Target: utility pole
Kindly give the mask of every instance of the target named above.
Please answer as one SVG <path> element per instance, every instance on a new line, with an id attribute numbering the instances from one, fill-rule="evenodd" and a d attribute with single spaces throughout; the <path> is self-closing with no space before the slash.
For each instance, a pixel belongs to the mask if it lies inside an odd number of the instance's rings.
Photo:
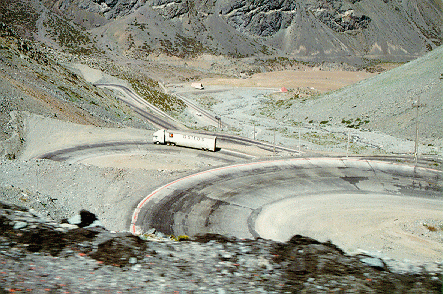
<path id="1" fill-rule="evenodd" d="M 215 118 L 218 122 L 218 125 L 219 129 L 222 129 L 221 117 L 217 116 L 215 116 Z"/>
<path id="2" fill-rule="evenodd" d="M 418 149 L 419 131 L 419 127 L 418 129 L 419 121 L 418 119 L 419 115 L 419 107 L 421 106 L 420 103 L 420 96 L 418 96 L 417 100 L 413 101 L 412 106 L 416 108 L 416 120 L 415 137 L 415 141 L 414 156 L 414 160 L 415 166 L 417 166 L 418 158 Z"/>

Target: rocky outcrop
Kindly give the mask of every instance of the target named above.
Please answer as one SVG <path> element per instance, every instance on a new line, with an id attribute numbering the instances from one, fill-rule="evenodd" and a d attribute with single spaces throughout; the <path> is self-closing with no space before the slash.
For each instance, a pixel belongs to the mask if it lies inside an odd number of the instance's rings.
<path id="1" fill-rule="evenodd" d="M 129 14 L 133 12 L 138 8 L 145 4 L 146 0 L 95 0 L 91 1 L 84 1 L 83 4 L 84 5 L 94 12 L 98 12 L 104 14 L 107 19 L 111 19 Z M 98 4 L 93 6 L 92 7 L 92 3 Z"/>
<path id="2" fill-rule="evenodd" d="M 350 4 L 346 5 L 341 1 L 326 1 L 318 3 L 316 6 L 309 7 L 309 9 L 313 14 L 318 19 L 329 27 L 336 32 L 341 32 L 367 29 L 371 21 L 371 18 L 365 15 L 357 15 L 354 10 Z M 353 1 L 352 4 L 353 4 L 359 1 Z"/>
<path id="3" fill-rule="evenodd" d="M 47 7 L 53 11 L 57 12 L 72 20 L 78 24 L 89 26 L 102 25 L 105 23 L 99 18 L 114 19 L 122 16 L 129 15 L 145 4 L 146 0 L 42 0 L 41 2 Z M 83 18 L 79 18 L 82 14 Z M 82 11 L 79 13 L 79 8 Z"/>
<path id="4" fill-rule="evenodd" d="M 367 15 L 356 15 L 351 5 L 344 5 L 342 1 L 320 1 L 314 5 L 307 5 L 306 7 L 300 3 L 292 1 L 279 1 L 234 1 L 222 6 L 220 12 L 230 25 L 242 32 L 247 32 L 254 35 L 265 37 L 273 35 L 279 31 L 288 28 L 294 19 L 298 9 L 308 9 L 318 19 L 336 32 L 341 32 L 362 29 L 367 29 L 371 20 Z"/>
<path id="5" fill-rule="evenodd" d="M 6 124 L 2 125 L 3 133 L 0 137 L 0 158 L 6 158 L 12 160 L 18 158 L 20 151 L 23 146 L 24 141 L 23 137 L 24 133 L 23 128 L 23 121 L 20 113 L 14 111 L 9 113 L 11 118 Z M 0 105 L 0 110 L 5 111 L 9 106 L 7 101 L 3 101 Z"/>
<path id="6" fill-rule="evenodd" d="M 280 30 L 285 29 L 290 26 L 294 16 L 297 4 L 293 1 L 284 0 L 264 1 L 250 1 L 232 1 L 222 6 L 220 10 L 221 15 L 225 18 L 228 24 L 229 24 L 241 32 L 246 32 L 258 36 L 265 37 L 276 34 Z"/>
<path id="7" fill-rule="evenodd" d="M 190 8 L 188 4 L 189 4 L 188 1 L 184 1 L 160 0 L 154 0 L 152 3 L 152 8 L 156 10 L 160 15 L 167 19 L 172 19 L 176 17 L 179 17 L 186 13 L 188 13 Z"/>

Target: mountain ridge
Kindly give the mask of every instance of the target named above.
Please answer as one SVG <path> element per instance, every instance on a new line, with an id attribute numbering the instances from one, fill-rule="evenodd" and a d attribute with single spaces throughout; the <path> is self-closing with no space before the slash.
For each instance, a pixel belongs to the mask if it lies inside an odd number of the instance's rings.
<path id="1" fill-rule="evenodd" d="M 33 0 L 27 9 L 30 27 L 24 35 L 38 35 L 44 28 L 31 24 L 36 15 L 42 16 L 42 8 L 31 10 L 32 6 L 44 6 L 48 12 L 47 18 L 62 18 L 66 23 L 57 27 L 81 31 L 84 37 L 77 36 L 78 46 L 95 45 L 98 51 L 145 59 L 149 56 L 165 53 L 170 56 L 194 57 L 205 53 L 235 57 L 262 56 L 266 57 L 283 56 L 312 62 L 331 61 L 361 64 L 371 60 L 402 62 L 414 59 L 442 44 L 443 13 L 441 0 L 415 0 L 411 1 L 381 0 L 370 1 L 366 0 L 306 0 L 240 1 L 214 0 L 208 1 L 136 0 Z M 5 8 L 21 6 L 20 1 L 11 6 L 12 1 L 7 0 Z M 49 36 L 46 32 L 48 39 L 61 39 L 58 35 Z M 8 15 L 3 7 L 0 17 L 4 18 Z M 43 26 L 48 28 L 49 20 L 43 20 Z M 40 35 L 40 41 L 45 41 Z M 76 46 L 75 41 L 70 46 Z"/>

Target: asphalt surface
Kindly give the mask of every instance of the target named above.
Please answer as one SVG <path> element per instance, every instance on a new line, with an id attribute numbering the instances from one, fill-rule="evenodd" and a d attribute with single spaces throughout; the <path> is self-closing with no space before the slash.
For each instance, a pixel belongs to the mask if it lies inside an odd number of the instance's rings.
<path id="1" fill-rule="evenodd" d="M 168 234 L 193 236 L 204 233 L 215 233 L 249 239 L 259 237 L 281 241 L 285 241 L 297 233 L 331 241 L 350 250 L 360 249 L 373 252 L 382 252 L 396 258 L 423 258 L 415 247 L 429 246 L 424 258 L 434 259 L 443 254 L 442 242 L 413 232 L 417 228 L 411 227 L 411 215 L 413 226 L 423 227 L 423 219 L 443 222 L 443 198 L 441 194 L 442 172 L 434 170 L 371 160 L 327 158 L 313 159 L 304 158 L 247 163 L 204 171 L 172 182 L 147 195 L 139 204 L 133 213 L 131 231 L 155 229 Z"/>
<path id="2" fill-rule="evenodd" d="M 87 159 L 111 155 L 140 154 L 156 154 L 165 157 L 165 153 L 170 155 L 179 154 L 183 157 L 189 156 L 196 153 L 199 157 L 219 161 L 222 165 L 233 164 L 239 161 L 250 160 L 255 157 L 247 154 L 219 148 L 214 152 L 205 152 L 201 150 L 191 148 L 159 145 L 153 143 L 139 140 L 141 141 L 118 141 L 84 144 L 66 148 L 59 149 L 41 154 L 36 157 L 38 159 L 48 159 L 56 161 L 60 161 L 70 163 L 74 163 L 81 162 Z"/>
<path id="3" fill-rule="evenodd" d="M 170 129 L 180 129 L 184 127 L 170 116 L 145 100 L 136 93 L 127 87 L 122 85 L 110 83 L 105 84 L 103 83 L 98 83 L 94 86 L 100 87 L 104 87 L 121 91 L 124 95 L 120 99 L 129 106 L 133 108 L 138 114 L 151 123 L 159 128 Z M 151 111 L 147 111 L 148 108 Z"/>

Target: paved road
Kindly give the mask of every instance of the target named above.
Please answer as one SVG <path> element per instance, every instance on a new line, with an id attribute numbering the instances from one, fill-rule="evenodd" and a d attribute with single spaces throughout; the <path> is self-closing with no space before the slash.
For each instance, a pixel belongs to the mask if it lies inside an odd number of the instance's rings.
<path id="1" fill-rule="evenodd" d="M 131 107 L 140 115 L 155 126 L 159 128 L 170 129 L 187 129 L 185 127 L 167 114 L 148 102 L 130 89 L 122 85 L 116 84 L 105 84 L 101 83 L 94 86 L 104 87 L 118 90 L 122 92 L 125 98 L 121 100 Z M 298 155 L 300 152 L 296 150 L 279 146 L 274 146 L 270 144 L 238 136 L 226 134 L 206 132 L 201 131 L 200 133 L 203 133 L 217 136 L 218 140 L 224 142 L 231 143 L 252 145 L 267 151 L 273 150 L 277 151 L 287 151 Z M 187 106 L 199 112 L 206 117 L 214 122 L 218 123 L 218 120 L 210 114 L 189 101 L 182 96 L 177 95 L 178 98 L 183 99 Z M 145 110 L 150 108 L 150 111 Z"/>
<path id="2" fill-rule="evenodd" d="M 228 126 L 227 124 L 223 122 L 216 116 L 208 112 L 189 100 L 185 97 L 176 93 L 172 93 L 172 95 L 174 95 L 178 98 L 182 100 L 187 106 L 188 108 L 192 109 L 201 116 L 205 118 L 212 125 L 216 127 L 227 128 Z"/>
<path id="3" fill-rule="evenodd" d="M 85 144 L 53 151 L 47 152 L 38 156 L 39 159 L 48 159 L 56 161 L 61 161 L 69 163 L 73 163 L 80 162 L 86 159 L 114 154 L 158 154 L 158 156 L 165 156 L 166 153 L 173 155 L 179 154 L 184 157 L 195 154 L 203 158 L 205 157 L 219 162 L 224 165 L 229 164 L 233 164 L 240 161 L 249 160 L 253 159 L 254 157 L 247 154 L 236 152 L 231 152 L 228 150 L 220 150 L 216 152 L 205 152 L 200 150 L 187 148 L 167 146 L 159 145 L 144 141 L 115 141 L 111 142 L 105 142 L 93 144 Z"/>
<path id="4" fill-rule="evenodd" d="M 386 162 L 355 159 L 292 159 L 249 163 L 209 170 L 175 181 L 160 188 L 146 196 L 135 209 L 132 220 L 131 231 L 145 230 L 153 227 L 162 232 L 175 235 L 194 235 L 204 233 L 216 233 L 243 238 L 261 237 L 284 241 L 297 233 L 319 238 L 329 239 L 349 250 L 362 249 L 385 252 L 395 255 L 407 250 L 413 254 L 418 254 L 415 247 L 427 246 L 429 250 L 427 257 L 443 256 L 443 247 L 441 241 L 406 232 L 416 230 L 415 225 L 420 230 L 424 228 L 420 221 L 427 220 L 443 223 L 442 173 L 431 169 L 415 168 Z M 386 227 L 388 234 L 379 234 Z"/>
<path id="5" fill-rule="evenodd" d="M 148 121 L 154 125 L 159 128 L 172 129 L 183 129 L 184 127 L 178 122 L 173 118 L 153 105 L 148 102 L 130 89 L 122 85 L 112 83 L 108 84 L 99 83 L 94 85 L 98 87 L 104 87 L 120 91 L 124 94 L 121 100 L 129 106 L 133 108 L 136 112 Z M 147 111 L 148 108 L 151 111 Z"/>

